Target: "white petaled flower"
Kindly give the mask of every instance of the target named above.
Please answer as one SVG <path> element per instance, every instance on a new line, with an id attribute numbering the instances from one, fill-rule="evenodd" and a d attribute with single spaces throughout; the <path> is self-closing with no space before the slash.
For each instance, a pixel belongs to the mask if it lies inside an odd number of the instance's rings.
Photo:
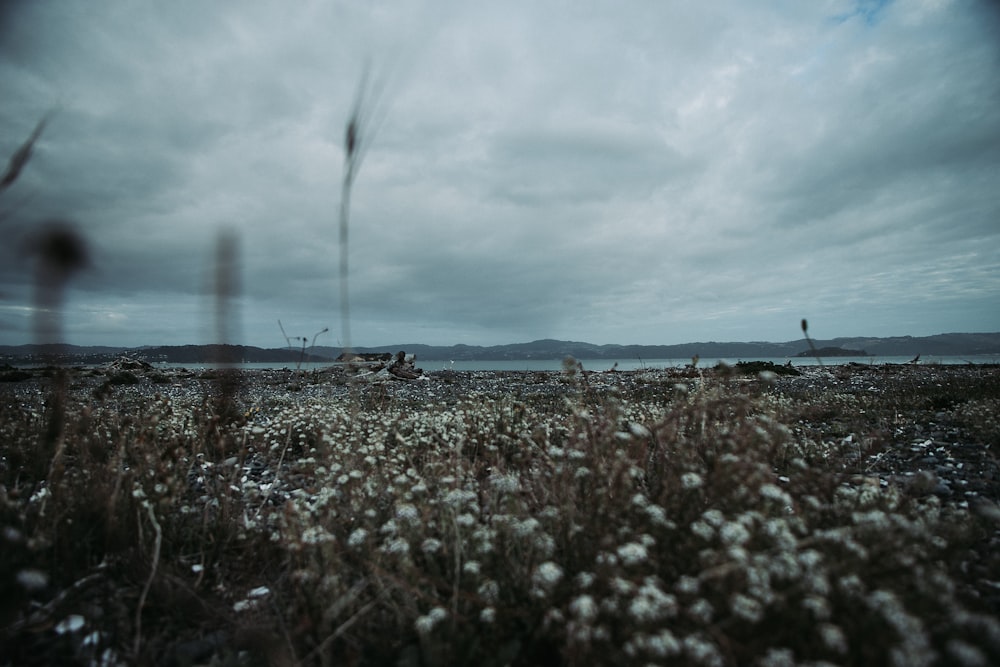
<path id="1" fill-rule="evenodd" d="M 704 482 L 701 476 L 694 472 L 686 472 L 681 477 L 681 484 L 684 490 L 691 490 L 699 488 L 703 486 Z"/>
<path id="2" fill-rule="evenodd" d="M 952 639 L 947 642 L 946 647 L 947 652 L 952 659 L 954 664 L 966 667 L 987 667 L 990 663 L 989 659 L 978 648 L 971 644 L 960 639 Z"/>
<path id="3" fill-rule="evenodd" d="M 733 615 L 752 623 L 758 623 L 763 617 L 764 609 L 760 602 L 755 599 L 741 593 L 737 593 L 732 596 L 730 600 L 730 609 Z"/>
<path id="4" fill-rule="evenodd" d="M 55 633 L 60 634 L 74 633 L 83 628 L 86 623 L 86 620 L 83 616 L 75 614 L 71 614 L 58 623 L 54 628 Z"/>
<path id="5" fill-rule="evenodd" d="M 768 649 L 767 653 L 762 657 L 759 663 L 762 667 L 795 667 L 796 664 L 793 651 L 787 648 L 775 648 Z"/>
<path id="6" fill-rule="evenodd" d="M 462 568 L 465 573 L 475 576 L 479 574 L 481 570 L 480 562 L 471 560 L 465 562 Z"/>
<path id="7" fill-rule="evenodd" d="M 702 521 L 698 520 L 693 522 L 690 527 L 692 532 L 696 535 L 707 541 L 713 539 L 715 532 L 712 526 Z"/>
<path id="8" fill-rule="evenodd" d="M 357 548 L 364 544 L 368 536 L 368 531 L 363 528 L 356 528 L 350 535 L 348 539 L 348 546 L 352 548 Z"/>
<path id="9" fill-rule="evenodd" d="M 550 557 L 555 551 L 556 544 L 554 539 L 546 533 L 539 533 L 533 537 L 533 544 L 540 557 Z"/>
<path id="10" fill-rule="evenodd" d="M 728 522 L 720 529 L 720 536 L 724 544 L 729 545 L 741 545 L 746 543 L 750 538 L 750 534 L 742 524 L 734 522 Z"/>
<path id="11" fill-rule="evenodd" d="M 688 635 L 683 641 L 684 651 L 695 663 L 705 665 L 709 667 L 722 667 L 724 661 L 718 649 L 714 644 L 700 636 L 696 635 Z"/>
<path id="12" fill-rule="evenodd" d="M 663 629 L 658 633 L 649 637 L 646 644 L 647 650 L 651 652 L 656 658 L 665 658 L 678 655 L 681 650 L 681 644 L 671 632 L 667 629 Z"/>
<path id="13" fill-rule="evenodd" d="M 652 434 L 648 428 L 641 424 L 630 422 L 628 426 L 630 434 L 638 438 L 646 438 L 651 437 Z"/>
<path id="14" fill-rule="evenodd" d="M 395 515 L 396 519 L 410 523 L 418 523 L 420 519 L 419 510 L 414 505 L 407 503 L 403 503 L 396 507 Z"/>
<path id="15" fill-rule="evenodd" d="M 572 601 L 569 606 L 570 612 L 582 622 L 590 622 L 596 619 L 599 612 L 598 608 L 592 596 L 584 594 L 579 596 Z"/>
<path id="16" fill-rule="evenodd" d="M 698 592 L 700 585 L 698 579 L 689 575 L 681 575 L 675 583 L 674 587 L 677 592 L 684 594 L 688 594 L 692 595 Z"/>
<path id="17" fill-rule="evenodd" d="M 660 505 L 650 504 L 643 508 L 650 520 L 654 525 L 671 528 L 675 527 L 666 517 L 666 512 Z"/>
<path id="18" fill-rule="evenodd" d="M 848 647 L 848 642 L 842 630 L 837 626 L 831 623 L 823 623 L 818 626 L 820 637 L 824 645 L 830 650 L 840 654 L 846 654 Z"/>
<path id="19" fill-rule="evenodd" d="M 624 565 L 629 566 L 637 565 L 646 561 L 648 557 L 648 553 L 646 548 L 643 544 L 635 542 L 631 542 L 618 547 L 617 552 L 618 557 Z"/>
<path id="20" fill-rule="evenodd" d="M 708 624 L 711 620 L 714 614 L 714 609 L 710 602 L 702 598 L 700 598 L 690 605 L 687 610 L 690 615 L 703 624 Z"/>
<path id="21" fill-rule="evenodd" d="M 720 510 L 714 509 L 709 509 L 702 513 L 702 520 L 714 528 L 720 528 L 725 522 L 725 516 Z"/>
<path id="22" fill-rule="evenodd" d="M 35 569 L 23 569 L 18 572 L 16 576 L 17 583 L 25 589 L 31 592 L 42 590 L 48 586 L 49 578 L 45 572 Z"/>
<path id="23" fill-rule="evenodd" d="M 406 539 L 400 538 L 396 538 L 384 545 L 383 550 L 388 553 L 392 554 L 401 555 L 408 554 L 410 550 L 410 546 Z"/>
<path id="24" fill-rule="evenodd" d="M 447 617 L 447 611 L 441 607 L 434 607 L 428 614 L 418 617 L 414 624 L 416 631 L 421 635 L 429 634 L 434 628 L 438 624 Z"/>
<path id="25" fill-rule="evenodd" d="M 497 491 L 503 493 L 516 493 L 520 491 L 521 487 L 519 477 L 515 474 L 497 474 L 495 473 L 490 476 L 489 481 L 492 487 Z"/>
<path id="26" fill-rule="evenodd" d="M 676 615 L 678 606 L 675 596 L 663 592 L 653 580 L 647 580 L 639 590 L 638 595 L 631 600 L 628 609 L 629 614 L 638 622 L 653 622 Z"/>
<path id="27" fill-rule="evenodd" d="M 776 502 L 784 506 L 788 506 L 792 504 L 792 500 L 789 494 L 775 484 L 768 483 L 760 486 L 760 495 L 766 499 Z"/>
<path id="28" fill-rule="evenodd" d="M 453 489 L 446 494 L 444 498 L 444 502 L 454 508 L 459 508 L 468 503 L 477 499 L 477 495 L 473 492 L 461 489 Z"/>
<path id="29" fill-rule="evenodd" d="M 476 591 L 485 602 L 492 605 L 498 601 L 500 591 L 498 583 L 494 580 L 488 579 L 482 582 Z"/>
<path id="30" fill-rule="evenodd" d="M 534 517 L 521 521 L 515 522 L 512 527 L 514 535 L 518 537 L 525 537 L 531 534 L 536 530 L 540 528 L 541 524 Z"/>
<path id="31" fill-rule="evenodd" d="M 332 542 L 336 539 L 334 535 L 321 526 L 311 526 L 301 533 L 301 541 L 305 544 L 314 545 Z"/>
<path id="32" fill-rule="evenodd" d="M 487 607 L 482 609 L 479 616 L 481 622 L 485 624 L 491 624 L 495 622 L 496 616 L 496 612 L 495 608 L 491 607 Z"/>
<path id="33" fill-rule="evenodd" d="M 825 598 L 814 595 L 809 595 L 803 599 L 801 605 L 807 611 L 815 618 L 819 620 L 828 620 L 831 616 L 831 612 L 829 604 Z"/>
<path id="34" fill-rule="evenodd" d="M 542 590 L 547 592 L 552 590 L 559 582 L 563 576 L 563 571 L 561 567 L 554 562 L 548 561 L 536 567 L 532 575 L 532 580 L 535 585 Z"/>
<path id="35" fill-rule="evenodd" d="M 624 596 L 632 595 L 636 587 L 630 580 L 621 577 L 615 576 L 609 582 L 612 590 L 619 595 Z"/>

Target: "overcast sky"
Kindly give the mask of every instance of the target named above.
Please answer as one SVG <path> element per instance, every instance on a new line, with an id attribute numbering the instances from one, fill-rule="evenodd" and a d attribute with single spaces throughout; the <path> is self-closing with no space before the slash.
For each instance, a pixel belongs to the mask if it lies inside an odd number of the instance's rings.
<path id="1" fill-rule="evenodd" d="M 413 343 L 489 345 L 546 338 L 633 344 L 798 339 L 802 317 L 816 338 L 1000 331 L 1000 10 L 987 0 L 622 2 L 605 0 L 470 2 L 61 2 L 1 0 L 0 10 L 0 169 L 48 112 L 49 120 L 18 180 L 0 194 L 0 344 L 33 343 L 36 269 L 31 242 L 51 220 L 70 222 L 88 243 L 90 266 L 69 280 L 63 303 L 63 340 L 80 346 L 215 343 L 212 288 L 219 234 L 234 233 L 241 285 L 229 341 L 267 347 L 284 346 L 279 319 L 288 333 L 336 346 L 341 342 L 338 228 L 346 125 L 366 71 L 364 158 L 350 201 L 351 344 L 365 346 Z"/>

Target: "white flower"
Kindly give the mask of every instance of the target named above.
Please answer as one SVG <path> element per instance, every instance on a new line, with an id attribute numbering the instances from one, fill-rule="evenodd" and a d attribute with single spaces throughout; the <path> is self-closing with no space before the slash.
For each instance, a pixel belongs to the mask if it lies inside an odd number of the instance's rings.
<path id="1" fill-rule="evenodd" d="M 489 481 L 493 488 L 497 491 L 503 493 L 516 493 L 521 490 L 520 480 L 516 474 L 497 474 L 495 473 L 490 476 Z"/>
<path id="2" fill-rule="evenodd" d="M 628 612 L 637 622 L 653 622 L 676 615 L 677 609 L 677 602 L 674 596 L 663 592 L 653 580 L 647 579 L 629 605 Z"/>
<path id="3" fill-rule="evenodd" d="M 592 596 L 586 594 L 577 597 L 569 604 L 569 609 L 581 622 L 591 622 L 598 616 L 598 608 Z"/>
<path id="4" fill-rule="evenodd" d="M 458 508 L 477 499 L 477 494 L 471 491 L 460 489 L 454 489 L 449 491 L 444 498 L 445 503 L 457 509 Z"/>
<path id="5" fill-rule="evenodd" d="M 658 634 L 649 636 L 646 645 L 647 649 L 655 656 L 659 658 L 665 658 L 679 654 L 682 646 L 668 629 L 663 629 Z"/>
<path id="6" fill-rule="evenodd" d="M 698 536 L 707 541 L 712 539 L 714 535 L 714 529 L 708 524 L 702 521 L 694 521 L 690 527 L 693 533 Z"/>
<path id="7" fill-rule="evenodd" d="M 848 644 L 845 636 L 842 630 L 837 626 L 830 623 L 823 623 L 819 625 L 819 633 L 824 645 L 830 650 L 840 654 L 845 654 L 848 649 Z"/>
<path id="8" fill-rule="evenodd" d="M 58 623 L 53 629 L 59 635 L 76 632 L 84 627 L 86 620 L 83 616 L 75 614 L 71 614 Z"/>
<path id="9" fill-rule="evenodd" d="M 543 591 L 547 592 L 552 590 L 562 578 L 564 573 L 561 567 L 552 561 L 546 561 L 534 569 L 532 576 L 532 582 Z"/>
<path id="10" fill-rule="evenodd" d="M 705 511 L 702 515 L 702 520 L 711 526 L 718 528 L 722 526 L 725 521 L 725 517 L 722 512 L 716 509 L 712 509 Z"/>
<path id="11" fill-rule="evenodd" d="M 681 477 L 681 484 L 684 490 L 691 490 L 699 488 L 703 486 L 704 482 L 701 476 L 694 472 L 686 472 Z"/>
<path id="12" fill-rule="evenodd" d="M 442 544 L 440 540 L 433 538 L 426 538 L 421 545 L 421 550 L 424 552 L 429 554 L 438 552 L 441 548 Z"/>
<path id="13" fill-rule="evenodd" d="M 637 438 L 648 438 L 652 435 L 649 429 L 643 425 L 631 421 L 628 425 L 630 433 Z"/>
<path id="14" fill-rule="evenodd" d="M 767 652 L 761 659 L 759 663 L 762 667 L 795 667 L 796 663 L 794 658 L 794 654 L 790 649 L 784 648 L 770 648 Z"/>
<path id="15" fill-rule="evenodd" d="M 708 624 L 711 620 L 714 614 L 714 608 L 707 600 L 700 598 L 690 605 L 687 610 L 690 615 L 703 624 Z"/>
<path id="16" fill-rule="evenodd" d="M 752 623 L 758 623 L 763 617 L 764 609 L 760 602 L 755 599 L 740 593 L 735 593 L 730 600 L 730 609 L 733 615 Z"/>
<path id="17" fill-rule="evenodd" d="M 540 528 L 541 524 L 534 518 L 529 518 L 523 521 L 515 522 L 513 526 L 513 532 L 516 537 L 526 537 L 536 530 Z"/>
<path id="18" fill-rule="evenodd" d="M 647 560 L 648 554 L 646 547 L 642 543 L 631 542 L 620 546 L 617 550 L 617 554 L 622 563 L 627 566 L 637 565 Z"/>
<path id="19" fill-rule="evenodd" d="M 396 519 L 410 523 L 418 523 L 420 519 L 420 515 L 418 510 L 414 505 L 407 503 L 397 505 L 395 513 Z"/>
<path id="20" fill-rule="evenodd" d="M 666 518 L 666 512 L 660 505 L 650 504 L 643 508 L 651 522 L 655 525 L 663 527 L 672 528 L 676 527 Z"/>
<path id="21" fill-rule="evenodd" d="M 610 584 L 611 588 L 619 595 L 625 596 L 630 595 L 635 589 L 635 585 L 630 581 L 621 577 L 616 576 L 611 579 Z"/>
<path id="22" fill-rule="evenodd" d="M 418 634 L 425 635 L 431 632 L 435 626 L 447 617 L 447 611 L 441 607 L 434 607 L 430 612 L 417 618 L 414 625 Z"/>
<path id="23" fill-rule="evenodd" d="M 734 522 L 728 522 L 720 529 L 720 536 L 724 544 L 729 545 L 741 545 L 746 543 L 750 538 L 750 534 L 742 524 Z"/>
<path id="24" fill-rule="evenodd" d="M 357 548 L 364 544 L 368 536 L 368 531 L 363 528 L 356 528 L 350 535 L 348 539 L 348 546 L 352 548 Z"/>
<path id="25" fill-rule="evenodd" d="M 700 585 L 698 579 L 689 575 L 683 575 L 675 582 L 674 587 L 677 592 L 684 594 L 694 594 L 698 592 Z"/>
<path id="26" fill-rule="evenodd" d="M 947 642 L 946 649 L 956 665 L 961 665 L 964 667 L 985 667 L 990 663 L 987 657 L 976 647 L 960 639 L 952 639 Z"/>
<path id="27" fill-rule="evenodd" d="M 400 555 L 409 553 L 410 548 L 408 542 L 402 538 L 395 538 L 383 546 L 383 551 L 392 554 L 398 554 Z"/>
<path id="28" fill-rule="evenodd" d="M 770 483 L 760 486 L 760 495 L 766 499 L 773 501 L 783 506 L 789 506 L 792 504 L 792 500 L 788 493 L 783 490 L 779 487 Z"/>
<path id="29" fill-rule="evenodd" d="M 725 663 L 716 646 L 700 636 L 694 635 L 690 635 L 683 640 L 683 643 L 685 652 L 695 663 L 705 665 L 709 667 L 720 667 Z"/>
<path id="30" fill-rule="evenodd" d="M 499 598 L 499 586 L 497 582 L 488 578 L 478 587 L 477 592 L 483 600 L 489 604 L 493 604 L 497 602 Z"/>
<path id="31" fill-rule="evenodd" d="M 32 592 L 44 589 L 48 584 L 49 578 L 47 574 L 37 569 L 23 569 L 18 572 L 16 576 L 17 582 L 25 589 Z"/>
<path id="32" fill-rule="evenodd" d="M 321 526 L 311 526 L 301 533 L 300 539 L 305 544 L 314 545 L 331 542 L 335 541 L 335 536 Z"/>

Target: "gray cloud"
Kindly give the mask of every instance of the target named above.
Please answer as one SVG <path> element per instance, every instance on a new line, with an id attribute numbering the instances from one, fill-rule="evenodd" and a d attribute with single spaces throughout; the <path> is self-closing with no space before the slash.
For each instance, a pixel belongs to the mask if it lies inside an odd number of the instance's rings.
<path id="1" fill-rule="evenodd" d="M 299 336 L 339 329 L 337 216 L 343 163 L 343 131 L 363 74 L 369 68 L 370 145 L 354 190 L 350 248 L 353 343 L 367 345 L 413 342 L 487 344 L 550 337 L 629 343 L 796 338 L 802 316 L 818 336 L 924 334 L 961 330 L 1000 330 L 1000 200 L 995 183 L 1000 154 L 1000 28 L 997 10 L 987 2 L 923 1 L 798 3 L 777 8 L 731 2 L 703 6 L 629 6 L 597 0 L 557 5 L 517 2 L 495 6 L 401 0 L 373 7 L 351 3 L 105 3 L 95 8 L 52 2 L 6 3 L 0 13 L 0 158 L 7 159 L 49 110 L 52 118 L 21 178 L 0 196 L 0 343 L 31 342 L 32 271 L 24 243 L 45 219 L 72 219 L 92 245 L 93 267 L 74 280 L 66 299 L 66 337 L 77 344 L 194 343 L 211 339 L 212 248 L 223 229 L 239 234 L 243 292 L 239 299 L 244 343 L 281 346 L 278 318 Z"/>

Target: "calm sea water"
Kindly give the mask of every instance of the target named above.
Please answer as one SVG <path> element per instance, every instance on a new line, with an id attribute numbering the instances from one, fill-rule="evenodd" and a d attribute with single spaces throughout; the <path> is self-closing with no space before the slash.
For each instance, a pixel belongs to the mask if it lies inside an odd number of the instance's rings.
<path id="1" fill-rule="evenodd" d="M 562 360 L 493 360 L 471 361 L 422 361 L 418 358 L 415 366 L 429 372 L 444 370 L 467 371 L 558 371 L 563 369 Z M 613 368 L 623 371 L 650 369 L 680 368 L 690 364 L 692 359 L 622 359 L 618 360 L 600 359 L 591 360 L 581 359 L 584 370 L 597 371 L 607 371 Z M 970 355 L 966 356 L 921 356 L 919 364 L 1000 364 L 1000 355 Z M 699 362 L 700 368 L 710 368 L 721 362 L 732 365 L 740 361 L 768 361 L 778 364 L 785 364 L 790 361 L 793 366 L 814 366 L 818 364 L 815 358 L 782 358 L 747 359 L 731 358 L 702 358 Z M 910 361 L 911 357 L 888 356 L 884 357 L 851 357 L 823 358 L 823 365 L 839 365 L 853 363 L 878 365 L 883 364 L 902 364 Z M 297 368 L 295 364 L 279 363 L 249 363 L 238 366 L 247 369 Z M 215 368 L 218 364 L 155 364 L 160 367 Z M 331 363 L 302 363 L 300 369 L 309 370 L 329 367 Z"/>

